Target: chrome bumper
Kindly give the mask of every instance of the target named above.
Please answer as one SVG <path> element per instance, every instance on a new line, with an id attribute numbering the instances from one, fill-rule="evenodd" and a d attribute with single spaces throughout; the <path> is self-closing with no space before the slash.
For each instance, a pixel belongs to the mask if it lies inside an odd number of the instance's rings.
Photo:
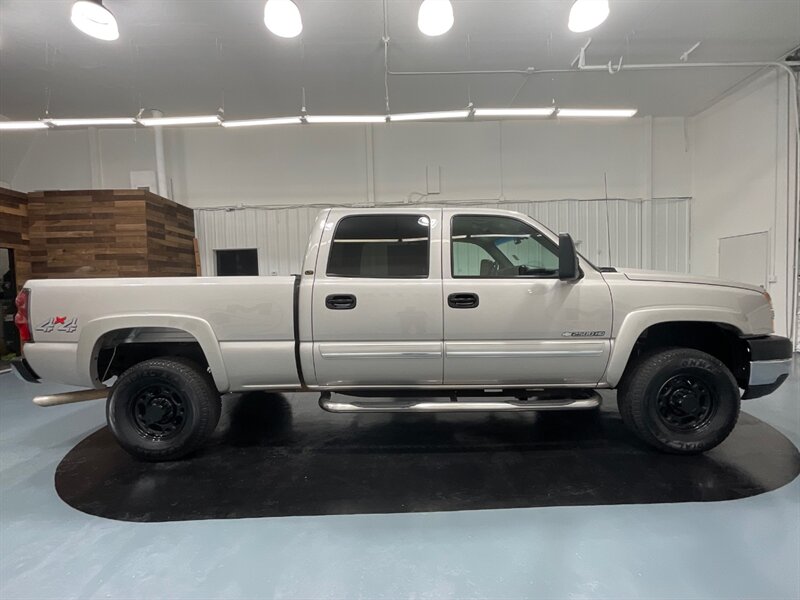
<path id="1" fill-rule="evenodd" d="M 791 372 L 792 358 L 775 360 L 753 361 L 750 364 L 750 370 L 749 385 L 752 386 L 773 384 L 779 380 L 782 376 L 787 376 Z"/>
<path id="2" fill-rule="evenodd" d="M 793 346 L 789 339 L 778 336 L 762 336 L 746 339 L 750 356 L 748 386 L 741 399 L 749 399 L 762 397 L 770 394 L 780 387 L 788 377 L 792 369 Z"/>

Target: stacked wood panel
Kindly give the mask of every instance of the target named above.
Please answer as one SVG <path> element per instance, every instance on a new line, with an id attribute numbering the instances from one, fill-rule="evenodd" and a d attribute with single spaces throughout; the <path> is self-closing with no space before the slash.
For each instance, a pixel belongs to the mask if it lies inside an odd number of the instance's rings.
<path id="1" fill-rule="evenodd" d="M 28 193 L 28 212 L 32 277 L 39 278 L 168 276 L 195 276 L 193 213 L 190 209 L 143 190 L 92 190 L 88 191 L 49 191 Z"/>
<path id="2" fill-rule="evenodd" d="M 0 187 L 0 248 L 11 248 L 14 252 L 14 257 L 17 285 L 19 289 L 25 281 L 31 277 L 30 249 L 28 229 L 28 219 L 27 198 L 26 194 L 6 189 Z"/>
<path id="3" fill-rule="evenodd" d="M 174 276 L 195 275 L 199 273 L 196 264 L 196 254 L 194 232 L 194 214 L 192 210 L 149 193 L 146 202 L 147 245 L 148 249 L 147 258 L 148 273 L 163 276 Z"/>

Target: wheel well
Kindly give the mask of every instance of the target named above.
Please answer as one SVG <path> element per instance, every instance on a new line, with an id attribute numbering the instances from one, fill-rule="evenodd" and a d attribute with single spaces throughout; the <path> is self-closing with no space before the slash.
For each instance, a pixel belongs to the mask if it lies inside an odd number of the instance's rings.
<path id="1" fill-rule="evenodd" d="M 119 375 L 132 366 L 145 360 L 158 357 L 181 357 L 190 359 L 206 370 L 210 365 L 197 339 L 187 332 L 179 329 L 156 327 L 146 327 L 142 328 L 129 328 L 114 330 L 106 333 L 97 341 L 94 354 L 96 364 L 95 377 L 100 382 Z"/>
<path id="2" fill-rule="evenodd" d="M 661 323 L 648 327 L 638 338 L 631 353 L 626 370 L 643 354 L 658 348 L 675 347 L 688 347 L 705 352 L 715 357 L 728 367 L 740 387 L 744 389 L 748 388 L 749 370 L 749 357 L 747 343 L 739 337 L 740 332 L 734 327 L 722 323 L 681 321 Z"/>

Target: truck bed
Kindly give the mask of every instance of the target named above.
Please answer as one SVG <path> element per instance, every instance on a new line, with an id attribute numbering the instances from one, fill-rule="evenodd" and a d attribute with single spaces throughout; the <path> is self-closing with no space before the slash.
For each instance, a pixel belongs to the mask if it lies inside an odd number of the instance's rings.
<path id="1" fill-rule="evenodd" d="M 44 379 L 84 386 L 98 386 L 97 374 L 87 371 L 92 353 L 97 353 L 97 341 L 112 331 L 138 327 L 144 314 L 155 335 L 168 335 L 171 328 L 188 331 L 201 345 L 220 389 L 264 388 L 263 382 L 268 381 L 276 387 L 293 387 L 299 384 L 294 355 L 293 303 L 294 277 L 200 277 L 196 278 L 152 278 L 37 280 L 28 282 L 27 286 L 31 291 L 31 325 L 35 343 L 25 345 L 25 355 L 34 370 Z"/>

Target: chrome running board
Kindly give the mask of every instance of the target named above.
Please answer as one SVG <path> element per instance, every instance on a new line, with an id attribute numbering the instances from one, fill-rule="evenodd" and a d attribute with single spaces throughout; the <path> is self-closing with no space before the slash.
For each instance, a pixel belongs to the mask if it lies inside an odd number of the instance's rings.
<path id="1" fill-rule="evenodd" d="M 109 392 L 109 388 L 99 389 L 82 390 L 71 392 L 56 394 L 36 396 L 32 400 L 34 404 L 42 407 L 46 407 L 86 401 L 102 399 L 107 399 Z"/>
<path id="2" fill-rule="evenodd" d="M 439 401 L 427 399 L 408 399 L 365 401 L 333 401 L 329 392 L 322 393 L 319 400 L 320 407 L 328 412 L 337 413 L 390 412 L 471 412 L 581 410 L 596 408 L 601 404 L 600 394 L 593 392 L 584 393 L 579 397 L 550 398 L 538 401 L 535 396 L 527 400 L 511 399 L 483 400 L 471 401 L 448 400 Z"/>

